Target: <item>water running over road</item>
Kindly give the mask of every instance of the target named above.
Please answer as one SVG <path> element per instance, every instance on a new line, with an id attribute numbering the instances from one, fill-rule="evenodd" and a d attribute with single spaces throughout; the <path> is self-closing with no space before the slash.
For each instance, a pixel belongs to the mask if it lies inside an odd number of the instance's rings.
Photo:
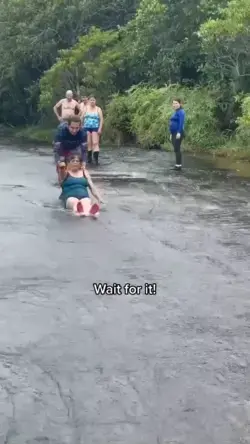
<path id="1" fill-rule="evenodd" d="M 244 181 L 231 172 L 207 168 L 207 163 L 193 157 L 186 160 L 186 168 L 181 174 L 170 171 L 172 156 L 162 152 L 145 152 L 129 149 L 102 153 L 102 166 L 93 173 L 107 203 L 98 221 L 74 218 L 65 212 L 58 201 L 59 190 L 55 185 L 55 170 L 50 156 L 18 149 L 1 149 L 0 206 L 0 280 L 1 327 L 0 346 L 0 444 L 51 444 L 227 444 L 250 443 L 250 269 L 249 198 L 250 182 Z M 92 287 L 95 282 L 142 285 L 146 282 L 157 284 L 157 295 L 95 295 Z"/>

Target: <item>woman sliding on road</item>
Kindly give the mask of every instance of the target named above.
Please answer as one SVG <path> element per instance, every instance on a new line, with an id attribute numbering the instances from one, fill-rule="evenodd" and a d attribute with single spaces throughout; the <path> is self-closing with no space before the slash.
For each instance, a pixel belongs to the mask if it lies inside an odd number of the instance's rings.
<path id="1" fill-rule="evenodd" d="M 90 189 L 93 196 L 97 199 L 98 203 L 102 202 L 101 198 L 93 183 L 89 174 L 83 165 L 81 156 L 77 154 L 72 154 L 66 158 L 66 162 L 59 162 L 59 181 L 62 189 L 62 193 L 60 197 L 63 200 L 65 208 L 71 210 L 75 215 L 82 216 L 89 216 L 97 217 L 99 216 L 100 208 L 98 204 L 96 203 L 92 205 L 89 195 L 88 188 Z"/>
<path id="2" fill-rule="evenodd" d="M 175 152 L 176 160 L 176 164 L 174 169 L 178 171 L 182 169 L 182 163 L 181 144 L 184 137 L 185 112 L 182 106 L 180 99 L 173 99 L 173 107 L 174 111 L 175 111 L 171 117 L 170 122 L 169 128 L 170 132 L 170 139 L 172 143 Z"/>

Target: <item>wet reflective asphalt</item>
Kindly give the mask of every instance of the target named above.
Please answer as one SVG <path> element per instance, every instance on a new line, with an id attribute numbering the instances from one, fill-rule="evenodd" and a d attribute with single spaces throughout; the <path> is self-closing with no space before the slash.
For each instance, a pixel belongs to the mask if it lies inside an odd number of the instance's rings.
<path id="1" fill-rule="evenodd" d="M 216 170 L 198 158 L 186 158 L 186 170 L 180 173 L 169 171 L 173 159 L 170 154 L 129 149 L 104 151 L 101 165 L 92 175 L 103 194 L 106 203 L 98 221 L 72 217 L 62 209 L 58 200 L 59 190 L 55 185 L 55 172 L 51 157 L 41 148 L 39 152 L 2 147 L 0 151 L 1 166 L 0 185 L 0 321 L 0 443 L 7 444 L 244 444 L 250 443 L 250 287 L 249 182 L 228 171 Z M 93 283 L 142 285 L 141 294 L 95 295 Z M 144 283 L 156 284 L 156 294 L 145 294 Z"/>

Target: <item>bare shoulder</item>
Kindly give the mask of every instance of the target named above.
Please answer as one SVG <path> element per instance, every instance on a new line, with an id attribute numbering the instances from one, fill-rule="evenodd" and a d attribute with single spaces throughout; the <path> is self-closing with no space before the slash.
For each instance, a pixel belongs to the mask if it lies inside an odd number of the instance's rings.
<path id="1" fill-rule="evenodd" d="M 57 103 L 56 105 L 59 106 L 63 104 L 65 99 L 60 99 Z"/>
<path id="2" fill-rule="evenodd" d="M 91 178 L 90 174 L 86 168 L 86 167 L 83 168 L 83 172 L 84 176 L 88 179 L 92 179 Z"/>

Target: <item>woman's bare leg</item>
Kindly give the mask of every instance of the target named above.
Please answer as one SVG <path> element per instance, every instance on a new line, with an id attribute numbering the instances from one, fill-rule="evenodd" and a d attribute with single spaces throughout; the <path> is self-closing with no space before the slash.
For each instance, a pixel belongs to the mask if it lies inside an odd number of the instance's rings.
<path id="1" fill-rule="evenodd" d="M 99 152 L 99 136 L 98 132 L 93 132 L 92 135 L 92 147 L 94 152 Z"/>
<path id="2" fill-rule="evenodd" d="M 97 132 L 93 132 L 92 134 L 92 138 L 93 156 L 96 164 L 98 164 L 99 152 L 100 151 L 99 144 L 99 140 L 100 138 L 98 133 Z"/>
<path id="3" fill-rule="evenodd" d="M 88 131 L 87 134 L 87 139 L 88 151 L 92 151 L 93 148 L 92 143 L 92 133 Z"/>
<path id="4" fill-rule="evenodd" d="M 66 208 L 72 211 L 75 215 L 79 215 L 77 208 L 78 202 L 79 204 L 79 199 L 71 197 L 67 199 L 66 204 Z"/>

